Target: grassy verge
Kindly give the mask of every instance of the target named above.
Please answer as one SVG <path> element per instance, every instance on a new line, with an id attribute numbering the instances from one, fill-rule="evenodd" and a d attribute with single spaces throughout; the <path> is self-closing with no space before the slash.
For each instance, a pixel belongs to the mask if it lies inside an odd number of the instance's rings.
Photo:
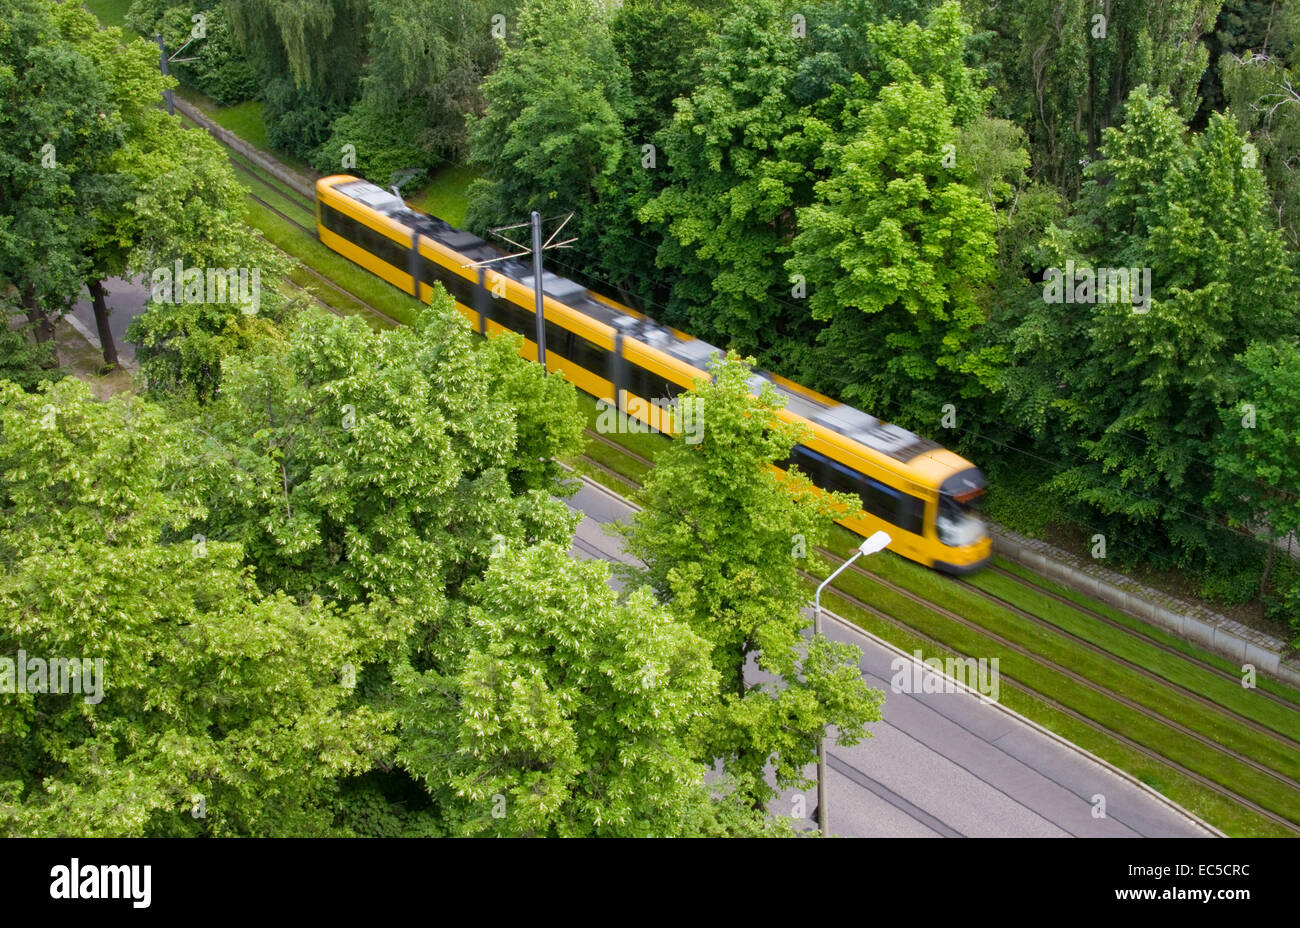
<path id="1" fill-rule="evenodd" d="M 1300 713 L 1264 699 L 1234 681 L 1228 680 L 1123 631 L 1101 623 L 1073 609 L 1004 577 L 987 573 L 971 578 L 973 584 L 1119 657 L 1132 662 L 1168 681 L 1196 692 L 1237 713 L 1294 739 L 1300 740 Z"/>
<path id="2" fill-rule="evenodd" d="M 479 176 L 479 172 L 471 168 L 457 165 L 448 165 L 435 173 L 421 190 L 408 197 L 409 201 L 418 208 L 458 227 L 462 226 L 468 205 L 467 191 L 470 184 Z"/>
<path id="3" fill-rule="evenodd" d="M 125 17 L 132 4 L 133 0 L 84 0 L 83 6 L 106 26 L 111 27 L 120 27 L 129 34 L 134 34 L 125 23 Z"/>
<path id="4" fill-rule="evenodd" d="M 1214 751 L 1165 724 L 1113 698 L 1110 692 L 1170 714 L 1189 728 L 1205 732 L 1207 710 L 1174 694 L 1135 680 L 1121 667 L 1070 649 L 1048 634 L 1016 627 L 1017 617 L 1003 610 L 996 615 L 1007 625 L 996 626 L 997 633 L 1050 659 L 1110 690 L 1101 693 L 1030 657 L 1009 650 L 979 629 L 971 629 L 860 574 L 846 571 L 837 582 L 842 590 L 876 607 L 921 633 L 960 653 L 976 657 L 999 658 L 1002 679 L 1018 682 L 1091 720 L 1275 812 L 1300 823 L 1300 791 L 1232 757 Z M 995 611 L 967 601 L 945 603 L 966 618 L 983 624 L 994 617 Z M 1259 735 L 1249 740 L 1271 760 L 1280 763 L 1277 742 Z M 1220 723 L 1217 734 L 1240 751 L 1244 745 Z M 901 559 L 873 557 L 872 567 Z M 1251 753 L 1262 763 L 1265 758 Z"/>
<path id="5" fill-rule="evenodd" d="M 1213 741 L 1292 778 L 1300 776 L 1300 755 L 1275 739 L 1237 724 L 1235 720 L 1151 679 L 1134 674 L 1129 668 L 1018 614 L 983 599 L 969 589 L 894 556 L 887 558 L 873 558 L 863 564 L 867 570 L 907 587 L 932 602 L 939 602 L 966 619 L 1035 655 L 1081 675 L 1107 692 L 1130 700 Z M 975 656 L 1001 656 L 1005 662 L 1009 658 L 1003 646 L 989 639 L 986 651 L 967 652 Z M 1076 682 L 1046 693 L 1065 702 L 1065 691 L 1080 688 Z M 1190 739 L 1171 731 L 1171 737 L 1160 739 L 1167 746 Z M 1265 707 L 1287 712 L 1264 700 L 1254 700 L 1263 712 Z M 1238 687 L 1235 693 L 1228 691 L 1239 704 L 1241 695 L 1251 695 Z M 1300 795 L 1294 789 L 1297 815 L 1300 820 Z M 1224 765 L 1240 766 L 1238 762 L 1224 756 Z M 1134 737 L 1132 733 L 1111 723 L 1119 733 Z M 1089 716 L 1107 725 L 1106 716 Z M 912 582 L 904 584 L 900 579 L 910 574 Z M 1197 669 L 1182 662 L 1188 672 Z M 1231 780 L 1217 780 L 1230 786 Z M 1129 709 L 1133 717 L 1141 714 Z"/>
<path id="6" fill-rule="evenodd" d="M 1058 594 L 1086 608 L 1198 660 L 1211 664 L 1228 673 L 1239 676 L 1241 671 L 1240 665 L 1154 626 L 1039 575 L 1021 565 L 999 558 L 994 561 L 1002 568 L 1035 585 Z M 1300 691 L 1281 682 L 1260 676 L 1256 679 L 1259 688 L 1294 703 L 1300 708 Z"/>
<path id="7" fill-rule="evenodd" d="M 423 304 L 332 251 L 264 207 L 249 201 L 248 222 L 278 248 L 307 265 L 388 315 L 405 324 L 413 324 L 421 311 Z M 366 312 L 358 303 L 347 304 L 333 288 L 326 287 L 307 274 L 293 279 L 305 285 L 309 282 L 318 290 L 327 303 L 343 311 Z"/>
<path id="8" fill-rule="evenodd" d="M 304 194 L 288 186 L 270 175 L 258 166 L 238 153 L 228 150 L 227 154 L 232 164 L 238 167 L 237 176 L 241 181 L 251 183 L 246 175 L 251 173 L 257 180 L 256 188 L 253 192 L 267 200 L 263 191 L 273 191 L 292 206 L 292 211 L 286 210 L 293 218 L 311 223 L 315 221 L 315 200 L 307 201 Z"/>
<path id="9" fill-rule="evenodd" d="M 288 167 L 309 175 L 315 174 L 312 167 L 305 161 L 272 148 L 264 115 L 264 103 L 258 100 L 251 100 L 228 106 L 219 105 L 202 92 L 187 86 L 180 86 L 175 91 L 176 96 L 197 107 L 220 126 L 236 134 L 243 140 Z"/>

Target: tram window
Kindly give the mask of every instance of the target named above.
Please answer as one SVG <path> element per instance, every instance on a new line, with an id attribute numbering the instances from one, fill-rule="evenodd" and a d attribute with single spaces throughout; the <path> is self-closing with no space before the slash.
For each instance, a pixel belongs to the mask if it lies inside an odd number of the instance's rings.
<path id="1" fill-rule="evenodd" d="M 372 255 L 399 270 L 407 271 L 410 250 L 387 236 L 348 216 L 327 204 L 321 203 L 322 223 L 327 229 L 350 241 Z"/>
<path id="2" fill-rule="evenodd" d="M 897 524 L 905 530 L 919 535 L 923 534 L 924 516 L 924 501 L 909 494 L 904 494 L 901 499 Z"/>
<path id="3" fill-rule="evenodd" d="M 792 450 L 791 455 L 784 462 L 779 462 L 777 466 L 784 470 L 789 470 L 790 466 L 794 465 L 816 485 L 825 489 L 827 483 L 825 472 L 824 458 L 797 444 Z"/>
<path id="4" fill-rule="evenodd" d="M 535 323 L 533 314 L 526 311 L 507 299 L 493 296 L 491 300 L 491 307 L 486 317 L 509 329 L 521 334 L 528 338 L 535 338 Z"/>
<path id="5" fill-rule="evenodd" d="M 860 494 L 863 502 L 863 509 L 872 514 L 895 522 L 903 493 L 869 478 L 863 478 L 863 486 Z"/>
<path id="6" fill-rule="evenodd" d="M 590 372 L 606 379 L 611 379 L 611 370 L 612 352 L 582 337 L 575 334 L 573 351 L 569 357 L 579 366 Z"/>
<path id="7" fill-rule="evenodd" d="M 426 284 L 431 284 L 435 281 L 442 284 L 455 300 L 471 308 L 475 307 L 474 292 L 477 287 L 476 283 L 461 276 L 426 257 L 422 256 L 423 280 Z"/>
<path id="8" fill-rule="evenodd" d="M 922 534 L 924 505 L 922 500 L 852 470 L 828 457 L 798 444 L 792 450 L 791 457 L 778 466 L 787 469 L 792 462 L 818 486 L 829 491 L 846 493 L 858 497 L 864 511 L 916 534 Z"/>
<path id="9" fill-rule="evenodd" d="M 660 375 L 641 367 L 635 362 L 629 359 L 627 365 L 627 383 L 619 385 L 646 400 L 675 397 L 686 389 Z"/>

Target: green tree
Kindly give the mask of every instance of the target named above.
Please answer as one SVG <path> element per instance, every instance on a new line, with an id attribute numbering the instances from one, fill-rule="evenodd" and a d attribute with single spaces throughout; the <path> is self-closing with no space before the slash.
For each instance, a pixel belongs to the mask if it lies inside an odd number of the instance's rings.
<path id="1" fill-rule="evenodd" d="M 126 333 L 139 347 L 136 355 L 152 392 L 186 396 L 205 401 L 212 399 L 220 383 L 223 361 L 275 336 L 294 305 L 277 284 L 288 271 L 288 259 L 246 225 L 247 198 L 219 144 L 202 130 L 188 130 L 159 111 L 149 112 L 149 130 L 140 144 L 124 156 L 123 168 L 137 185 L 123 225 L 133 246 L 127 265 L 152 289 L 147 311 L 133 319 Z M 177 261 L 185 273 L 193 269 L 207 277 L 210 270 L 232 269 L 246 275 L 253 301 L 242 304 L 228 287 L 223 303 L 218 292 L 194 301 L 167 284 L 175 282 Z"/>
<path id="2" fill-rule="evenodd" d="M 1224 93 L 1240 129 L 1250 133 L 1258 151 L 1258 159 L 1268 182 L 1280 223 L 1293 250 L 1300 250 L 1300 160 L 1296 154 L 1300 149 L 1300 52 L 1300 6 L 1290 5 L 1277 10 L 1259 46 L 1245 49 L 1242 54 L 1226 54 L 1220 61 Z"/>
<path id="3" fill-rule="evenodd" d="M 499 68 L 484 82 L 483 91 L 489 105 L 482 117 L 470 119 L 471 162 L 483 166 L 487 175 L 470 186 L 466 224 L 477 230 L 527 218 L 535 208 L 548 218 L 569 209 L 577 214 L 565 231 L 577 238 L 574 261 L 601 276 L 621 280 L 628 274 L 632 217 L 627 200 L 636 156 L 624 126 L 633 109 L 627 70 L 614 49 L 607 16 L 594 0 L 538 0 L 524 5 L 519 13 L 518 44 L 506 52 Z"/>
<path id="4" fill-rule="evenodd" d="M 910 425 L 937 425 L 942 405 L 969 394 L 954 377 L 968 367 L 967 347 L 985 317 L 981 290 L 994 274 L 997 224 L 993 204 L 972 185 L 973 175 L 968 153 L 957 151 L 959 137 L 943 90 L 911 83 L 890 85 L 855 118 L 848 118 L 842 143 L 828 136 L 824 148 L 831 175 L 816 185 L 816 203 L 797 212 L 800 228 L 787 269 L 807 280 L 811 315 L 829 324 L 819 339 L 833 359 L 836 392 L 866 409 L 899 411 L 895 416 Z"/>
<path id="5" fill-rule="evenodd" d="M 184 53 L 169 66 L 182 82 L 203 92 L 220 105 L 229 106 L 254 97 L 258 90 L 257 73 L 237 45 L 224 0 L 133 0 L 125 18 L 128 25 L 147 38 L 162 33 L 169 55 L 175 55 L 184 48 Z"/>
<path id="6" fill-rule="evenodd" d="M 1209 462 L 1222 408 L 1231 400 L 1231 366 L 1225 363 L 1255 341 L 1297 331 L 1296 282 L 1275 220 L 1269 214 L 1262 175 L 1246 156 L 1244 140 L 1225 117 L 1215 115 L 1204 132 L 1190 137 L 1168 98 L 1139 88 L 1131 95 L 1122 128 L 1108 132 L 1100 160 L 1090 168 L 1083 213 L 1069 236 L 1059 237 L 1061 257 L 1073 257 L 1081 267 L 1148 269 L 1152 287 L 1141 305 L 1099 290 L 1057 304 L 1044 299 L 1022 329 L 1037 335 L 1020 342 L 1034 376 L 1059 387 L 1048 402 L 1075 460 L 1055 478 L 1055 487 L 1084 506 L 1092 521 L 1114 539 L 1142 535 L 1142 545 L 1170 546 L 1189 564 L 1215 557 L 1214 519 L 1202 510 L 1214 478 Z"/>
<path id="7" fill-rule="evenodd" d="M 11 381 L 24 389 L 33 390 L 38 384 L 59 377 L 59 373 L 53 369 L 53 343 L 37 343 L 32 336 L 30 321 L 12 327 L 6 314 L 5 324 L 0 327 L 0 380 Z M 0 306 L 6 306 L 4 301 L 0 299 Z"/>
<path id="8" fill-rule="evenodd" d="M 626 530 L 627 550 L 646 565 L 645 579 L 667 607 L 705 641 L 719 681 L 717 708 L 696 727 L 696 758 L 708 764 L 718 759 L 759 808 L 775 795 L 763 777 L 767 763 L 774 765 L 778 789 L 808 785 L 802 769 L 815 761 L 817 740 L 831 724 L 838 727 L 840 744 L 854 744 L 867 735 L 864 724 L 879 719 L 883 694 L 868 688 L 858 670 L 859 649 L 821 637 L 805 639 L 809 591 L 800 578 L 797 552 L 825 543 L 834 515 L 852 504 L 846 496 L 824 496 L 796 472 L 782 479 L 771 467 L 787 458 L 803 430 L 776 418 L 778 401 L 768 385 L 755 398 L 750 391 L 748 370 L 735 355 L 714 368 L 715 383 L 698 383 L 691 395 L 704 425 L 702 441 L 688 445 L 680 435 L 659 457 L 636 501 L 643 506 Z M 772 682 L 746 677 L 750 661 Z"/>
<path id="9" fill-rule="evenodd" d="M 609 567 L 601 562 L 574 562 L 560 544 L 549 542 L 522 549 L 501 545 L 482 579 L 468 590 L 472 643 L 449 682 L 446 671 L 419 673 L 405 667 L 397 676 L 405 704 L 403 763 L 443 797 L 443 808 L 453 831 L 462 834 L 525 836 L 675 836 L 726 831 L 703 780 L 706 766 L 693 758 L 686 742 L 693 723 L 703 717 L 716 696 L 716 672 L 709 662 L 707 643 L 657 605 L 644 588 L 620 604 L 609 584 Z M 750 812 L 745 831 L 762 833 L 761 813 Z"/>
<path id="10" fill-rule="evenodd" d="M 124 44 L 120 30 L 102 30 L 92 16 L 82 10 L 68 17 L 63 26 L 64 37 L 93 64 L 108 90 L 107 111 L 117 128 L 117 143 L 111 152 L 102 152 L 94 162 L 82 167 L 87 176 L 79 185 L 86 193 L 78 205 L 83 218 L 82 249 L 87 269 L 86 281 L 106 365 L 117 365 L 117 351 L 108 318 L 105 279 L 124 275 L 143 231 L 137 216 L 138 201 L 162 179 L 149 175 L 148 166 L 160 167 L 157 160 L 150 162 L 145 153 L 156 147 L 155 136 L 180 130 L 176 123 L 161 116 L 156 106 L 163 90 L 172 84 L 158 70 L 156 48 L 139 38 Z M 174 161 L 166 169 L 176 170 Z"/>
<path id="11" fill-rule="evenodd" d="M 1221 411 L 1222 428 L 1218 435 L 1214 456 L 1215 484 L 1212 499 L 1236 526 L 1259 532 L 1269 543 L 1281 541 L 1300 530 L 1300 346 L 1293 338 L 1276 342 L 1257 342 L 1250 345 L 1240 360 L 1238 403 Z M 1277 547 L 1270 543 L 1267 566 L 1260 581 L 1266 587 Z M 1296 631 L 1300 632 L 1300 617 L 1291 616 Z"/>
<path id="12" fill-rule="evenodd" d="M 34 0 L 0 0 L 0 95 L 9 118 L 0 122 L 0 296 L 8 307 L 15 305 L 26 315 L 38 342 L 49 343 L 54 336 L 54 324 L 75 298 L 91 272 L 86 254 L 92 236 L 84 220 L 83 211 L 106 193 L 97 171 L 120 143 L 122 125 L 107 78 L 71 37 L 95 21 L 76 4 L 51 4 Z"/>
<path id="13" fill-rule="evenodd" d="M 468 152 L 465 114 L 481 115 L 484 107 L 483 80 L 496 66 L 504 46 L 494 37 L 493 16 L 502 15 L 507 37 L 513 38 L 518 0 L 456 0 L 447 3 L 430 0 L 372 0 L 369 33 L 370 54 L 357 103 L 333 124 L 331 140 L 318 151 L 313 160 L 324 171 L 338 168 L 342 144 L 355 145 L 358 170 L 377 181 L 386 182 L 395 170 L 406 168 L 434 168 L 444 159 L 461 160 Z"/>
<path id="14" fill-rule="evenodd" d="M 548 495 L 560 470 L 551 458 L 571 453 L 581 438 L 573 386 L 518 357 L 514 338 L 491 339 L 477 346 L 465 321 L 443 301 L 429 309 L 416 327 L 374 332 L 360 320 L 307 311 L 284 340 L 228 362 L 217 401 L 201 411 L 195 427 L 218 440 L 203 460 L 200 478 L 210 510 L 196 529 L 213 538 L 240 542 L 265 589 L 282 589 L 299 598 L 319 595 L 343 604 L 366 602 L 375 594 L 430 604 L 483 570 L 495 536 L 564 540 L 571 529 L 566 509 Z"/>
<path id="15" fill-rule="evenodd" d="M 190 454 L 188 433 L 138 397 L 98 403 L 80 381 L 65 379 L 34 395 L 0 382 L 0 613 L 0 651 L 11 661 L 22 649 L 29 658 L 103 660 L 90 676 L 72 674 L 81 687 L 60 693 L 30 691 L 4 697 L 9 706 L 0 716 L 0 830 L 9 835 L 322 835 L 330 832 L 338 780 L 366 769 L 391 743 L 392 719 L 356 702 L 352 690 L 340 684 L 348 666 L 374 660 L 391 637 L 402 638 L 402 617 L 353 609 L 347 616 L 315 599 L 296 604 L 281 594 L 262 595 L 253 583 L 237 546 L 176 533 L 196 512 L 196 500 L 172 487 L 172 472 Z"/>
<path id="16" fill-rule="evenodd" d="M 329 137 L 332 121 L 344 113 L 358 97 L 369 50 L 368 42 L 371 2 L 363 0 L 224 0 L 224 11 L 231 27 L 237 52 L 246 58 L 259 76 L 269 141 L 277 149 L 307 160 Z"/>
<path id="17" fill-rule="evenodd" d="M 736 7 L 702 56 L 703 77 L 690 97 L 677 100 L 675 118 L 657 139 L 669 173 L 657 195 L 638 210 L 639 219 L 658 228 L 664 237 L 655 261 L 673 277 L 667 321 L 683 325 L 698 337 L 754 352 L 782 338 L 781 307 L 772 297 L 776 291 L 790 292 L 781 268 L 795 227 L 794 207 L 801 201 L 794 187 L 810 185 L 810 168 L 799 130 L 802 122 L 792 95 L 801 49 L 780 0 L 761 0 Z"/>
<path id="18" fill-rule="evenodd" d="M 1072 199 L 1079 191 L 1086 163 L 1095 159 L 1107 128 L 1116 124 L 1131 89 L 1143 84 L 1170 93 L 1174 108 L 1187 120 L 1198 110 L 1197 90 L 1209 58 L 1201 39 L 1212 31 L 1223 0 L 1129 0 L 1099 4 L 1090 0 L 1028 0 L 1013 4 L 969 4 L 977 27 L 989 35 L 986 62 L 998 79 L 998 112 L 1030 131 L 1035 165 Z"/>
<path id="19" fill-rule="evenodd" d="M 718 0 L 630 0 L 617 7 L 611 23 L 611 35 L 618 53 L 627 66 L 634 100 L 633 114 L 627 121 L 629 137 L 637 144 L 651 143 L 656 133 L 672 121 L 675 99 L 689 95 L 695 88 L 702 74 L 700 52 L 721 22 L 727 4 Z"/>

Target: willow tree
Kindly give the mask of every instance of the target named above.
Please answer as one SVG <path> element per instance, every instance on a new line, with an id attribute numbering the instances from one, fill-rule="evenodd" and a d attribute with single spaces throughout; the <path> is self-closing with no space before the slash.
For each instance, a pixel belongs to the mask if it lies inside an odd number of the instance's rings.
<path id="1" fill-rule="evenodd" d="M 1277 215 L 1293 249 L 1300 249 L 1300 136 L 1300 6 L 1291 5 L 1277 11 L 1276 22 L 1270 21 L 1271 29 L 1258 47 L 1226 56 L 1220 61 L 1225 96 L 1240 128 L 1251 133 L 1258 159 L 1268 181 Z"/>
<path id="2" fill-rule="evenodd" d="M 369 0 L 225 0 L 236 45 L 260 74 L 269 139 L 274 146 L 304 159 L 329 136 L 331 122 L 357 98 L 368 50 L 367 33 L 370 11 Z"/>

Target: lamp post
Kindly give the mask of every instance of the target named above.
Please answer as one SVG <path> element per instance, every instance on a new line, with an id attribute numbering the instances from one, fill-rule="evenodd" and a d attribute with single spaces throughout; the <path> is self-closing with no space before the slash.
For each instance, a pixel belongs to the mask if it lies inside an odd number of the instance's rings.
<path id="1" fill-rule="evenodd" d="M 822 611 L 820 605 L 820 596 L 823 589 L 860 556 L 872 554 L 884 549 L 892 540 L 888 532 L 878 531 L 862 542 L 857 551 L 826 578 L 817 588 L 814 600 L 814 637 L 822 635 Z M 818 738 L 818 784 L 817 788 L 818 814 L 821 836 L 829 837 L 829 821 L 826 790 L 826 741 L 824 733 Z"/>
<path id="2" fill-rule="evenodd" d="M 535 311 L 536 340 L 538 356 L 537 360 L 546 374 L 546 334 L 544 310 L 542 256 L 543 247 L 542 240 L 542 220 L 539 212 L 534 210 L 531 214 L 531 225 Z"/>

